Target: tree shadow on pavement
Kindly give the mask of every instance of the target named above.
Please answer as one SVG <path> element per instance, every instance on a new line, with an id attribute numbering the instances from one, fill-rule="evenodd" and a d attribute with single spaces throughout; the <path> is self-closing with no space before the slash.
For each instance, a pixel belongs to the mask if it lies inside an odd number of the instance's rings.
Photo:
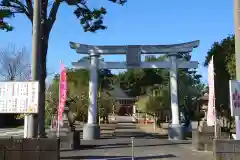
<path id="1" fill-rule="evenodd" d="M 109 160 L 132 160 L 132 157 L 130 156 L 70 156 L 68 157 L 61 157 L 60 160 L 65 160 L 63 159 L 69 160 L 89 159 L 87 160 L 95 159 L 99 159 L 104 160 L 102 159 Z M 155 159 L 172 158 L 176 158 L 176 156 L 172 154 L 167 154 L 165 155 L 149 156 L 142 156 L 134 157 L 134 160 L 138 160 Z"/>
<path id="2" fill-rule="evenodd" d="M 108 139 L 128 138 L 127 137 L 143 138 L 150 139 L 148 138 L 153 139 L 168 139 L 168 135 L 167 134 L 165 135 L 160 135 L 157 133 L 152 133 L 138 132 L 134 131 L 136 132 L 117 132 L 113 133 L 111 138 Z"/>
<path id="3" fill-rule="evenodd" d="M 124 148 L 130 148 L 132 147 L 130 143 L 128 144 L 122 144 L 108 145 L 98 146 L 93 149 L 109 149 Z M 163 146 L 176 145 L 189 144 L 189 142 L 183 142 L 181 143 L 173 143 L 157 144 L 149 144 L 145 145 L 147 144 L 139 145 L 134 145 L 134 148 L 141 147 L 154 147 Z M 88 148 L 83 148 L 86 149 Z M 89 147 L 88 149 L 90 149 Z"/>
<path id="4" fill-rule="evenodd" d="M 131 148 L 132 146 L 132 144 L 130 143 L 117 143 L 115 144 L 96 145 L 81 145 L 79 149 L 82 150 L 88 150 L 95 149 L 93 150 L 102 149 L 115 149 L 120 148 L 118 149 L 123 148 Z M 134 146 L 135 148 L 140 147 L 138 148 L 143 147 L 156 147 L 161 146 L 178 145 L 191 144 L 191 142 L 176 142 L 172 143 L 168 143 L 154 144 L 135 144 Z M 69 149 L 67 149 L 65 150 L 60 150 L 63 152 L 74 151 Z"/>

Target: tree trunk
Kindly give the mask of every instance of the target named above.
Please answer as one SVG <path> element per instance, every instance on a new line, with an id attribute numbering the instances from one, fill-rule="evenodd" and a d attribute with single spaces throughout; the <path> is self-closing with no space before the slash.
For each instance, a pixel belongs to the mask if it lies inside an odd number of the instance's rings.
<path id="1" fill-rule="evenodd" d="M 40 108 L 38 116 L 39 134 L 40 137 L 44 137 L 46 136 L 45 131 L 45 92 L 46 86 L 45 82 L 47 75 L 47 70 L 46 66 L 47 60 L 48 42 L 49 38 L 49 32 L 46 33 L 46 30 L 43 30 L 43 32 L 45 32 L 43 37 L 42 40 L 40 52 L 39 62 L 40 64 L 39 73 L 40 71 L 39 82 L 40 86 L 39 101 L 39 108 Z"/>

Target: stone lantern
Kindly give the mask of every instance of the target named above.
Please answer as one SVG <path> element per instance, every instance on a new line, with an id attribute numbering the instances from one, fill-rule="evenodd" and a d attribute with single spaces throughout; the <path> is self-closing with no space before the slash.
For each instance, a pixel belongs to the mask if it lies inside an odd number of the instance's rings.
<path id="1" fill-rule="evenodd" d="M 67 100 L 64 108 L 63 117 L 63 126 L 64 128 L 68 128 L 70 132 L 71 130 L 71 132 L 75 131 L 74 122 L 75 124 L 75 117 L 74 113 L 70 110 L 70 102 L 71 104 L 72 100 Z"/>
<path id="2" fill-rule="evenodd" d="M 199 123 L 199 127 L 198 130 L 201 131 L 202 131 L 203 127 L 206 127 L 207 125 L 207 118 L 208 102 L 208 93 L 205 93 L 203 96 L 198 99 L 199 105 L 199 109 L 197 110 L 201 113 L 202 112 L 204 113 L 204 117 L 202 118 L 201 119 Z"/>
<path id="3" fill-rule="evenodd" d="M 200 111 L 204 112 L 204 117 L 200 120 L 205 121 L 206 121 L 207 117 L 208 103 L 208 93 L 206 93 L 201 97 L 199 99 L 199 111 L 202 112 Z"/>

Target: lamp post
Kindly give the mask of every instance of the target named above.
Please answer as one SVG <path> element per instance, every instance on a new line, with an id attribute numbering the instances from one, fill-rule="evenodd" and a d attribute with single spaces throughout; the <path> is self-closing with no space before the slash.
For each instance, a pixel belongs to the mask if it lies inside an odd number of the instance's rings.
<path id="1" fill-rule="evenodd" d="M 239 39 L 240 37 L 240 18 L 239 20 L 240 16 L 240 4 L 239 0 L 234 0 L 234 21 L 235 37 L 235 51 L 236 67 L 236 79 L 239 80 L 240 80 L 240 71 L 239 73 L 240 67 L 240 43 L 239 45 L 240 41 Z M 236 139 L 239 140 L 240 140 L 240 121 L 239 116 L 237 116 L 235 117 L 236 133 Z"/>
<path id="2" fill-rule="evenodd" d="M 41 31 L 40 27 L 41 19 L 41 0 L 34 0 L 34 8 L 33 17 L 32 36 L 32 63 L 31 68 L 32 80 L 34 81 L 38 80 L 39 76 L 38 77 L 39 62 L 39 54 L 41 41 L 40 39 Z M 33 138 L 37 136 L 37 116 L 33 114 L 28 114 L 30 115 L 25 115 L 24 133 L 24 137 L 27 138 Z M 41 108 L 39 108 L 39 112 L 41 113 Z M 43 119 L 42 121 L 44 121 Z"/>

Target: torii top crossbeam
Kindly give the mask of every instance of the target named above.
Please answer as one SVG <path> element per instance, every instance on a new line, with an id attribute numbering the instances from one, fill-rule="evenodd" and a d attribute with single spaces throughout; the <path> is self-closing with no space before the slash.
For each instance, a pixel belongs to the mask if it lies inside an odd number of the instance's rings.
<path id="1" fill-rule="evenodd" d="M 142 54 L 162 54 L 181 53 L 185 53 L 192 52 L 193 48 L 195 48 L 199 46 L 199 40 L 198 40 L 190 42 L 177 44 L 165 45 L 115 45 L 117 46 L 111 45 L 104 46 L 98 45 L 87 45 L 78 43 L 70 42 L 70 47 L 75 50 L 76 50 L 77 53 L 82 54 L 89 54 L 93 53 L 101 55 L 114 54 L 124 54 L 128 53 L 130 48 L 136 49 Z"/>

